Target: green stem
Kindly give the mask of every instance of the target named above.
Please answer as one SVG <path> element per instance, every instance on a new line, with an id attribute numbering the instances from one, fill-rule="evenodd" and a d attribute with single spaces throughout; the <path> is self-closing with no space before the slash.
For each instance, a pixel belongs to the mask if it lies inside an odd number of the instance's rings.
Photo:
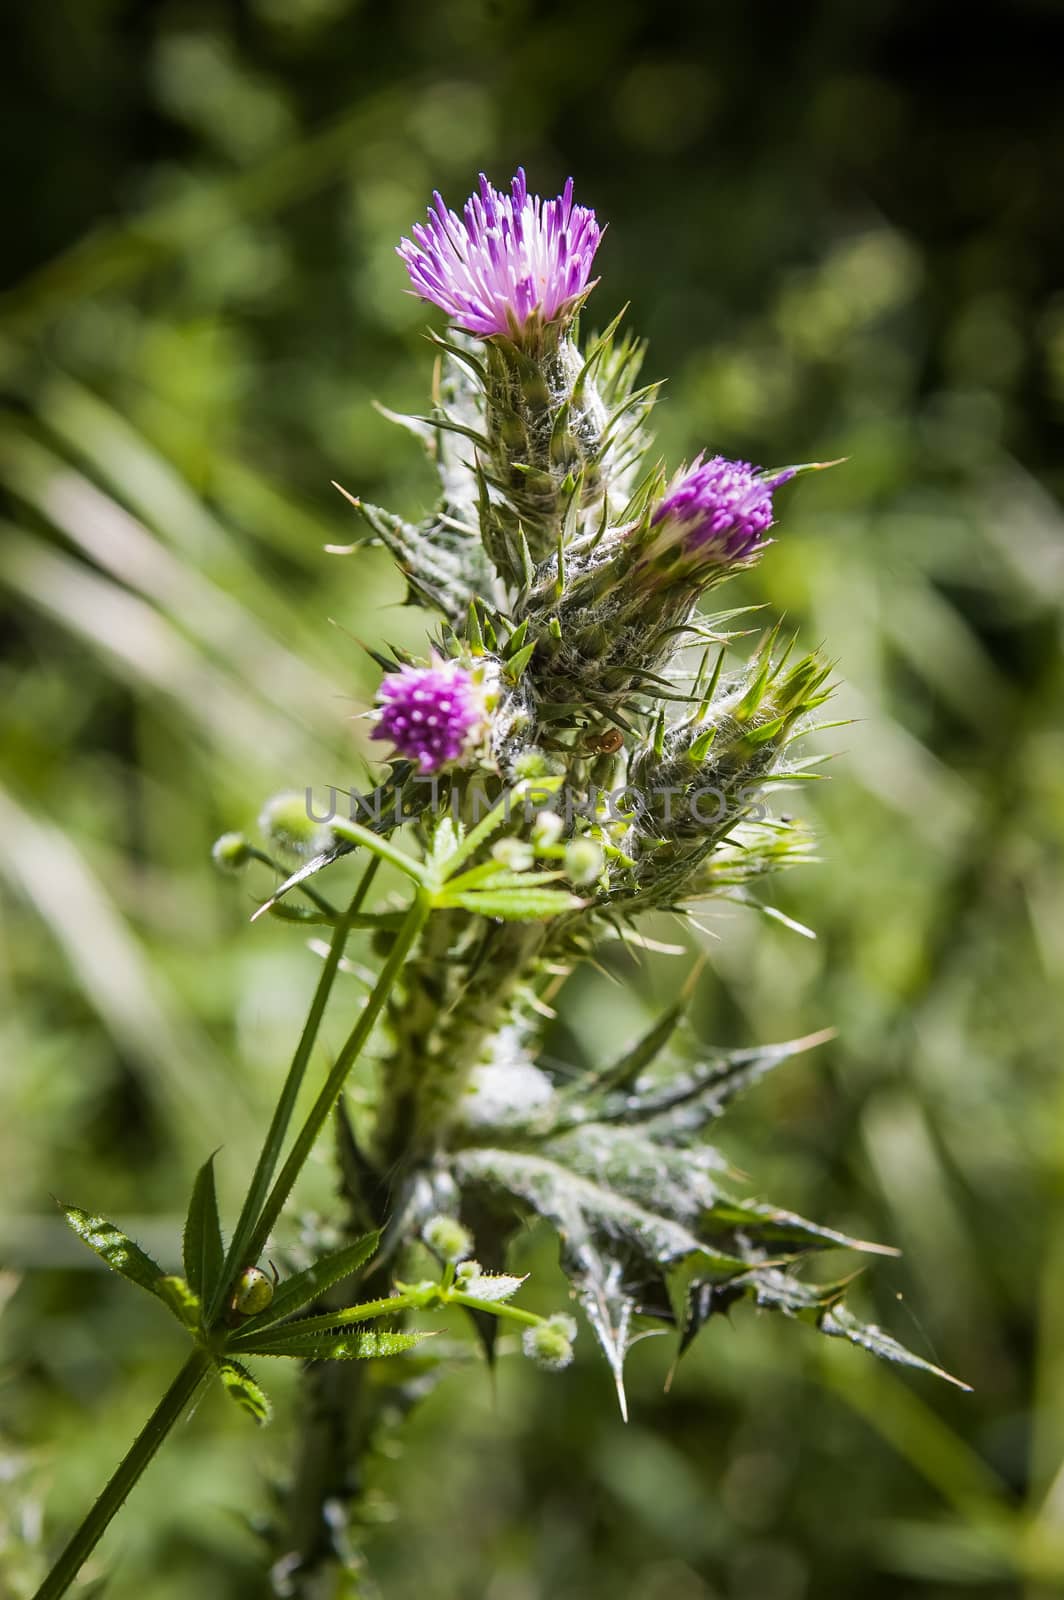
<path id="1" fill-rule="evenodd" d="M 332 1111 L 350 1070 L 367 1041 L 408 955 L 416 942 L 432 908 L 431 896 L 420 888 L 411 904 L 380 975 L 313 1106 L 265 1203 L 247 1243 L 247 1258 L 254 1261 L 261 1253 L 319 1133 Z"/>
<path id="2" fill-rule="evenodd" d="M 210 1370 L 210 1359 L 204 1351 L 196 1350 L 187 1360 L 36 1594 L 33 1600 L 57 1600 L 65 1594 L 167 1435 L 184 1414 L 196 1391 Z"/>
<path id="3" fill-rule="evenodd" d="M 445 1302 L 458 1304 L 470 1309 L 487 1313 L 501 1319 L 507 1319 L 528 1326 L 538 1327 L 544 1324 L 546 1319 L 540 1315 L 506 1304 L 485 1299 L 456 1290 L 451 1290 L 445 1297 Z"/>
<path id="4" fill-rule="evenodd" d="M 361 907 L 379 867 L 379 859 L 375 856 L 369 863 L 347 910 L 337 923 L 307 1018 L 272 1119 L 229 1247 L 220 1281 L 208 1310 L 208 1322 L 213 1324 L 221 1312 L 235 1275 L 256 1259 L 261 1247 L 252 1244 L 256 1220 L 265 1201 L 340 963 L 353 919 Z"/>

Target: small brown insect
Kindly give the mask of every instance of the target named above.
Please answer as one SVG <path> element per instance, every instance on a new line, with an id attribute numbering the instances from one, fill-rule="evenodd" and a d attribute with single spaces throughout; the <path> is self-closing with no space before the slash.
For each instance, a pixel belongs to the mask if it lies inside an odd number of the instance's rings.
<path id="1" fill-rule="evenodd" d="M 585 742 L 585 749 L 590 753 L 609 755 L 613 754 L 620 750 L 624 742 L 623 735 L 618 728 L 610 728 L 600 732 L 590 731 Z"/>

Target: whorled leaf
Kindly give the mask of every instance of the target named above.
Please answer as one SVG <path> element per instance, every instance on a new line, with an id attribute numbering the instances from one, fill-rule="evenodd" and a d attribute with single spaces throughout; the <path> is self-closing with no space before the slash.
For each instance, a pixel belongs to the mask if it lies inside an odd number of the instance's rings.
<path id="1" fill-rule="evenodd" d="M 163 1275 L 158 1279 L 156 1292 L 182 1324 L 190 1331 L 197 1331 L 202 1324 L 203 1307 L 199 1297 L 184 1278 L 174 1275 Z"/>
<path id="2" fill-rule="evenodd" d="M 354 1332 L 340 1331 L 300 1335 L 295 1323 L 288 1338 L 276 1337 L 259 1345 L 241 1345 L 242 1351 L 263 1356 L 284 1356 L 310 1360 L 334 1360 L 371 1359 L 394 1356 L 413 1348 L 432 1335 L 425 1332 L 395 1332 L 372 1329 L 360 1329 Z"/>
<path id="3" fill-rule="evenodd" d="M 214 1174 L 214 1158 L 213 1154 L 200 1168 L 194 1183 L 183 1234 L 183 1258 L 187 1283 L 194 1295 L 210 1301 L 218 1284 L 223 1269 L 224 1249 L 220 1228 Z"/>
<path id="4" fill-rule="evenodd" d="M 272 1414 L 272 1406 L 266 1394 L 246 1368 L 229 1356 L 220 1359 L 217 1364 L 218 1374 L 230 1398 L 244 1410 L 261 1426 L 268 1422 Z"/>
<path id="5" fill-rule="evenodd" d="M 165 1275 L 162 1268 L 114 1223 L 100 1216 L 90 1214 L 77 1207 L 63 1205 L 61 1209 L 69 1226 L 113 1270 L 154 1295 L 160 1295 L 159 1284 Z"/>
<path id="6" fill-rule="evenodd" d="M 568 911 L 579 909 L 584 903 L 566 890 L 528 887 L 466 892 L 446 892 L 440 899 L 440 904 L 464 909 L 482 916 L 510 921 L 526 921 L 550 919 Z"/>

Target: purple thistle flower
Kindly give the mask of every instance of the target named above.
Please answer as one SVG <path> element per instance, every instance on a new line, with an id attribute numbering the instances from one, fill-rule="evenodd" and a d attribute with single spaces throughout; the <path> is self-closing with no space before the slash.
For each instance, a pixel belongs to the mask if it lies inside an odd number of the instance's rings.
<path id="1" fill-rule="evenodd" d="M 414 224 L 412 240 L 404 237 L 397 249 L 407 268 L 415 294 L 443 309 L 460 328 L 480 337 L 518 334 L 534 316 L 548 322 L 558 319 L 588 287 L 591 267 L 602 233 L 592 209 L 572 204 L 572 178 L 557 199 L 544 201 L 528 194 L 524 171 L 520 168 L 512 181 L 510 196 L 498 192 L 481 173 L 478 192 L 465 203 L 463 219 L 447 208 L 436 191 L 426 224 Z"/>
<path id="2" fill-rule="evenodd" d="M 773 523 L 772 492 L 795 474 L 789 468 L 768 479 L 747 463 L 716 456 L 706 461 L 699 456 L 690 468 L 679 474 L 653 514 L 650 524 L 668 535 L 668 545 L 681 540 L 686 552 L 704 561 L 730 564 L 751 560 L 767 543 L 765 535 Z"/>
<path id="3" fill-rule="evenodd" d="M 454 662 L 435 661 L 428 668 L 405 667 L 386 676 L 378 691 L 379 717 L 371 738 L 391 740 L 398 755 L 417 762 L 423 773 L 434 772 L 445 763 L 462 756 L 485 717 L 482 696 L 470 673 Z"/>

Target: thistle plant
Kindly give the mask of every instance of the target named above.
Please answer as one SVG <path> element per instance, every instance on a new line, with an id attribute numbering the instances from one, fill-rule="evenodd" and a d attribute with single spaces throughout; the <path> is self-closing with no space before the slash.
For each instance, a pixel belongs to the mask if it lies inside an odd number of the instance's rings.
<path id="1" fill-rule="evenodd" d="M 379 1431 L 408 1410 L 438 1363 L 425 1339 L 441 1309 L 467 1312 L 485 1361 L 500 1355 L 499 1329 L 519 1329 L 518 1348 L 549 1372 L 568 1366 L 581 1317 L 603 1356 L 623 1413 L 625 1352 L 640 1329 L 671 1331 L 679 1357 L 718 1315 L 744 1300 L 908 1366 L 939 1371 L 845 1307 L 842 1286 L 801 1275 L 815 1251 L 880 1249 L 749 1195 L 707 1135 L 734 1096 L 826 1035 L 734 1051 L 707 1047 L 673 1006 L 608 1065 L 563 1073 L 541 1046 L 554 995 L 574 967 L 607 945 L 641 947 L 640 918 L 651 911 L 688 919 L 710 898 L 750 901 L 755 880 L 810 857 L 810 837 L 796 821 L 767 810 L 773 791 L 814 774 L 797 750 L 830 694 L 830 664 L 783 641 L 777 626 L 744 647 L 734 612 L 708 613 L 703 597 L 766 554 L 787 484 L 823 463 L 765 469 L 707 454 L 671 476 L 651 457 L 647 425 L 657 386 L 637 383 L 644 348 L 615 321 L 598 337 L 580 333 L 603 229 L 567 186 L 554 201 L 531 196 L 519 171 L 507 196 L 483 179 L 460 217 L 437 195 L 426 221 L 398 246 L 413 292 L 445 312 L 431 412 L 400 420 L 422 440 L 441 478 L 438 505 L 417 525 L 348 494 L 370 541 L 384 544 L 433 624 L 432 645 L 422 660 L 398 649 L 375 658 L 383 672 L 370 737 L 381 746 L 382 781 L 328 805 L 297 788 L 264 807 L 261 845 L 229 833 L 214 846 L 217 865 L 233 871 L 264 861 L 279 878 L 257 912 L 328 930 L 317 990 L 240 1215 L 224 1242 L 209 1158 L 195 1181 L 184 1235 L 184 1276 L 167 1274 L 111 1223 L 68 1207 L 70 1224 L 110 1266 L 159 1299 L 187 1330 L 193 1350 L 177 1379 L 41 1590 L 39 1600 L 62 1594 L 161 1441 L 211 1375 L 260 1423 L 270 1406 L 248 1359 L 283 1356 L 306 1364 L 298 1454 L 270 1532 L 272 1585 L 279 1595 L 317 1597 L 362 1593 L 359 1520 L 366 1457 Z M 351 934 L 369 932 L 381 965 L 304 1122 L 290 1134 L 296 1102 Z M 524 1224 L 539 1217 L 555 1229 L 574 1304 L 544 1317 L 523 1308 L 507 1252 Z M 328 1132 L 336 1150 L 336 1209 L 303 1235 L 301 1262 L 275 1233 L 310 1150 Z M 364 864 L 353 899 L 337 906 L 329 871 L 345 855 Z M 351 1067 L 370 1054 L 376 1067 L 371 1103 L 344 1095 Z M 402 900 L 377 898 L 382 863 L 403 885 Z"/>

